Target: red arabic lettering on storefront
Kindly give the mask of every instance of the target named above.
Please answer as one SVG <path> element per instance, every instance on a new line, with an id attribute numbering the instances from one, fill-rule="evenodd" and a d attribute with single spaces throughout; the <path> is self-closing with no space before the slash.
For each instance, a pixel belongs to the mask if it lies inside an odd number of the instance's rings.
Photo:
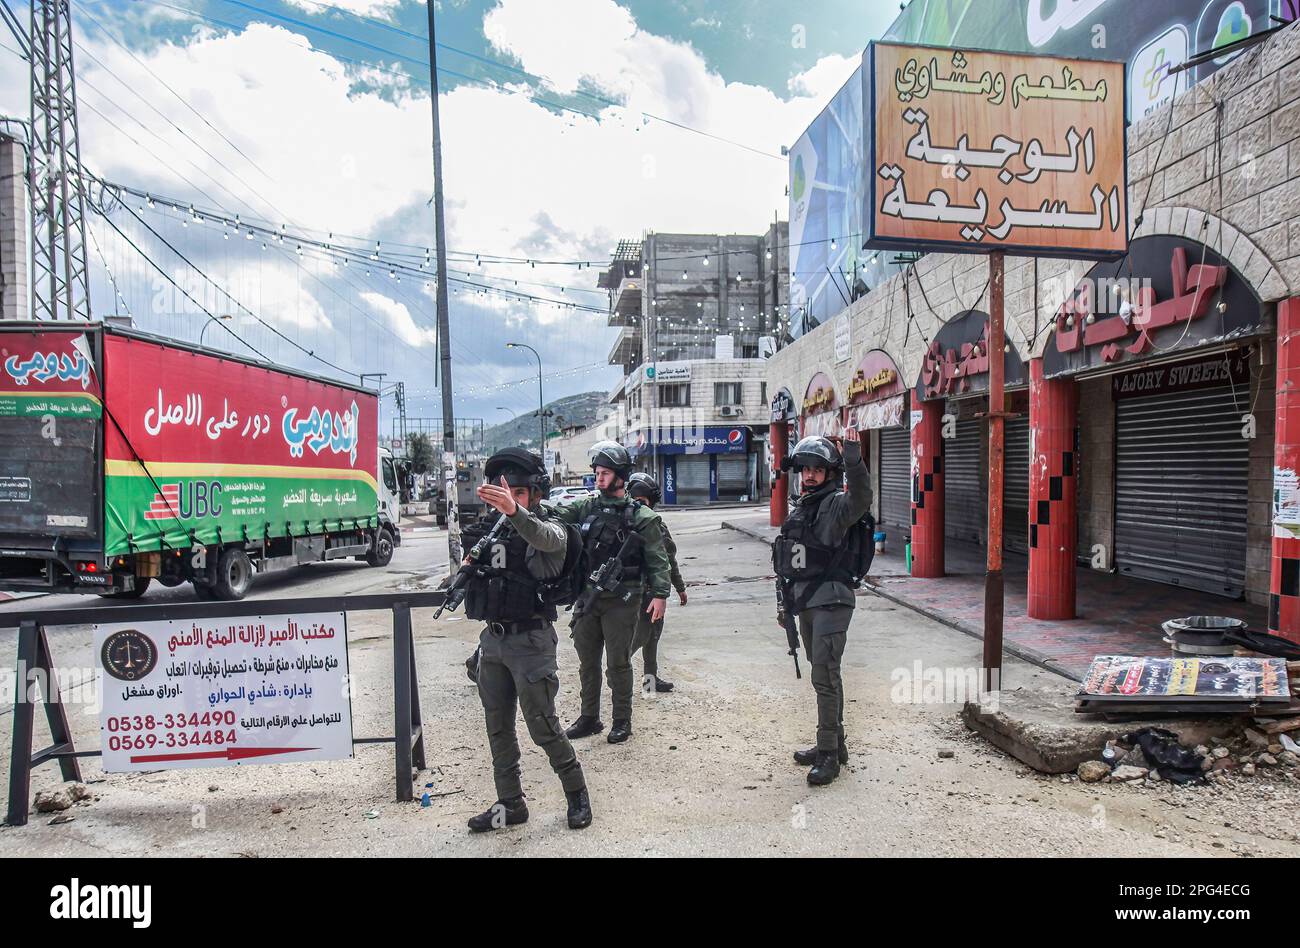
<path id="1" fill-rule="evenodd" d="M 959 395 L 970 390 L 972 377 L 989 372 L 988 326 L 987 321 L 976 344 L 964 343 L 958 349 L 943 350 L 938 338 L 931 343 L 924 357 L 921 372 L 921 379 L 925 395 L 931 397 Z"/>
<path id="2" fill-rule="evenodd" d="M 1108 363 L 1116 361 L 1125 353 L 1134 356 L 1144 355 L 1153 348 L 1152 333 L 1161 328 L 1197 319 L 1207 314 L 1212 296 L 1227 283 L 1228 267 L 1199 264 L 1189 267 L 1185 248 L 1179 247 L 1173 251 L 1171 263 L 1174 295 L 1169 300 L 1157 301 L 1154 289 L 1148 286 L 1137 290 L 1135 300 L 1122 302 L 1119 315 L 1097 320 L 1094 311 L 1092 281 L 1086 281 L 1061 307 L 1056 318 L 1056 345 L 1059 352 L 1068 353 L 1083 347 L 1102 345 L 1101 359 Z M 1129 346 L 1122 344 L 1135 330 L 1139 335 Z"/>

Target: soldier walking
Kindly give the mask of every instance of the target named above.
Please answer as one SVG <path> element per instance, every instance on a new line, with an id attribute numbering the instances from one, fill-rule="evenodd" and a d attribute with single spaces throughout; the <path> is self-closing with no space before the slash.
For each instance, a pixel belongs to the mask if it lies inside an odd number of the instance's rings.
<path id="1" fill-rule="evenodd" d="M 642 611 L 639 615 L 632 645 L 633 654 L 641 648 L 643 656 L 643 690 L 667 693 L 673 690 L 673 683 L 658 675 L 658 645 L 663 629 L 664 620 L 652 621 L 646 610 Z M 635 499 L 653 510 L 661 500 L 661 491 L 655 479 L 647 473 L 639 472 L 630 475 L 626 491 Z M 682 606 L 687 605 L 688 597 L 676 557 L 677 549 L 666 522 L 660 521 L 665 550 L 670 563 L 670 579 Z"/>

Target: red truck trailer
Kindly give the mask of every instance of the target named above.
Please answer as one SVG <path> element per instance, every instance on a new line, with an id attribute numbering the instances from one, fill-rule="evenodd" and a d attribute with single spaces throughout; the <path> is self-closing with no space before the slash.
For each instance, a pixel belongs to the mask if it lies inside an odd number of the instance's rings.
<path id="1" fill-rule="evenodd" d="M 168 587 L 191 581 L 199 598 L 242 598 L 256 573 L 347 556 L 386 566 L 400 540 L 397 472 L 391 457 L 378 449 L 378 395 L 366 389 L 132 330 L 95 323 L 0 323 L 0 590 L 90 593 L 138 598 L 154 580 Z"/>

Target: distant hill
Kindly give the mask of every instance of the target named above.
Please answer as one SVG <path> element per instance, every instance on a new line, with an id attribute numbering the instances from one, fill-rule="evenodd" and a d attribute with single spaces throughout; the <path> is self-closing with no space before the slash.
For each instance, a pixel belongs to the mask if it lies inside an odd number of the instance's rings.
<path id="1" fill-rule="evenodd" d="M 548 420 L 547 435 L 564 427 L 587 427 L 602 419 L 609 409 L 606 403 L 608 395 L 604 392 L 586 392 L 556 400 L 546 405 L 546 409 L 554 413 Z M 485 453 L 489 454 L 504 447 L 521 445 L 538 450 L 539 427 L 536 412 L 528 412 L 509 421 L 484 429 Z"/>

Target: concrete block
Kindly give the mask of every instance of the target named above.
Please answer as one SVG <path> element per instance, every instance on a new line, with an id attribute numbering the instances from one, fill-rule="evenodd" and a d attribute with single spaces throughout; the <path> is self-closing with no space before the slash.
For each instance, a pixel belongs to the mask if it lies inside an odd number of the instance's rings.
<path id="1" fill-rule="evenodd" d="M 967 702 L 962 711 L 963 722 L 973 731 L 1012 756 L 1039 772 L 1057 774 L 1073 772 L 1082 762 L 1099 759 L 1106 742 L 1146 726 L 1163 727 L 1178 734 L 1181 744 L 1191 746 L 1232 733 L 1239 725 L 1230 718 L 1184 719 L 1153 721 L 1108 722 L 1097 715 L 1078 714 L 1073 709 L 1077 685 L 1062 685 L 1031 689 L 1006 690 L 995 693 L 996 702 L 982 707 L 976 702 Z"/>

